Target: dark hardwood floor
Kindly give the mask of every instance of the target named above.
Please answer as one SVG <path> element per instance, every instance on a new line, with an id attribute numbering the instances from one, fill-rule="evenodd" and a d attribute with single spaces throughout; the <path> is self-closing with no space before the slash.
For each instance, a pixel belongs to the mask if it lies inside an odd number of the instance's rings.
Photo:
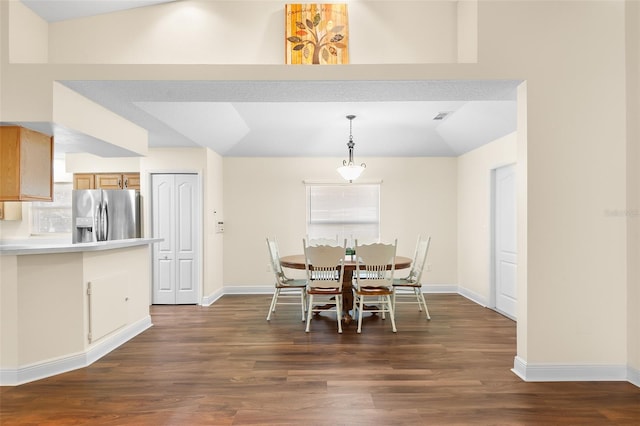
<path id="1" fill-rule="evenodd" d="M 577 425 L 640 424 L 640 389 L 627 382 L 585 382 L 525 383 L 511 372 L 516 348 L 515 323 L 458 295 L 427 295 L 432 318 L 430 322 L 412 305 L 399 306 L 397 317 L 398 334 L 392 334 L 390 324 L 376 316 L 366 318 L 361 336 L 355 333 L 355 322 L 346 327 L 342 336 L 336 333 L 335 320 L 328 313 L 315 318 L 307 335 L 295 306 L 281 306 L 269 323 L 265 319 L 270 300 L 269 296 L 224 296 L 211 307 L 183 306 L 152 306 L 153 327 L 89 367 L 21 386 L 0 388 L 0 425 L 92 424 L 120 425 L 281 424 L 330 425 L 466 425 L 470 424 Z"/>

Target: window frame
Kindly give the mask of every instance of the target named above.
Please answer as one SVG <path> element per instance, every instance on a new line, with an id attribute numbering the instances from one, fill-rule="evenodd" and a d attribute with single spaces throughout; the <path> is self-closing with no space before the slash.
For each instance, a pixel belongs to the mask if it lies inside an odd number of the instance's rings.
<path id="1" fill-rule="evenodd" d="M 382 181 L 363 181 L 355 183 L 314 182 L 308 181 L 304 181 L 305 186 L 306 234 L 308 238 L 333 238 L 337 233 L 339 242 L 346 238 L 348 247 L 353 247 L 356 238 L 369 242 L 374 241 L 380 241 L 381 233 L 381 211 Z M 323 222 L 323 221 L 316 221 L 312 218 L 312 188 L 325 188 L 328 190 L 331 188 L 341 188 L 341 192 L 346 188 L 360 188 L 364 187 L 375 187 L 376 196 L 376 201 L 367 207 L 375 207 L 376 220 L 358 220 L 354 218 L 353 220 L 329 221 L 324 220 L 325 225 L 346 225 L 352 227 L 360 225 L 375 225 L 375 235 L 371 234 L 361 238 L 354 232 L 350 232 L 347 236 L 344 228 L 336 233 L 331 232 L 332 235 L 317 235 L 312 226 L 314 221 L 316 225 Z"/>

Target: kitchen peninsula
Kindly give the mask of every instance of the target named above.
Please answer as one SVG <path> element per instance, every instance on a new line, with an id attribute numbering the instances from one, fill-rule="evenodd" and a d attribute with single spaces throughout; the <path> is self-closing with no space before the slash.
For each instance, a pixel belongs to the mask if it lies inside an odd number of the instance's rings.
<path id="1" fill-rule="evenodd" d="M 0 244 L 0 385 L 16 385 L 87 366 L 153 325 L 149 314 L 151 277 L 151 244 L 162 240 L 151 238 L 132 239 L 76 244 L 44 240 L 4 241 Z"/>

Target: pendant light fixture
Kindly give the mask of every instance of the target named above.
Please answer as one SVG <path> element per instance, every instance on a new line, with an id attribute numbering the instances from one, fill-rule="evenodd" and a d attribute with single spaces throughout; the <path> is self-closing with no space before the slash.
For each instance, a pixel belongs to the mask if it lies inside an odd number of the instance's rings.
<path id="1" fill-rule="evenodd" d="M 351 182 L 359 177 L 366 167 L 366 163 L 361 163 L 360 165 L 356 165 L 353 160 L 353 151 L 355 144 L 353 141 L 352 130 L 352 126 L 353 120 L 357 117 L 354 115 L 347 115 L 346 117 L 349 121 L 349 140 L 347 144 L 348 148 L 348 161 L 346 160 L 343 161 L 343 165 L 337 168 L 337 172 L 346 180 L 348 180 L 351 184 Z"/>

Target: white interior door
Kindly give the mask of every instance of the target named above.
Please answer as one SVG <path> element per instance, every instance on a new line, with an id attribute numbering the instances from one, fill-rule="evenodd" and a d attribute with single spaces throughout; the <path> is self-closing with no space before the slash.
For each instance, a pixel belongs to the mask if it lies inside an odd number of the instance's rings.
<path id="1" fill-rule="evenodd" d="M 495 169 L 495 183 L 494 192 L 495 196 L 494 217 L 494 242 L 495 252 L 494 256 L 495 262 L 495 309 L 516 320 L 517 316 L 517 247 L 516 224 L 516 181 L 515 166 L 511 165 Z"/>
<path id="2" fill-rule="evenodd" d="M 153 236 L 165 240 L 154 245 L 153 276 L 153 304 L 193 304 L 198 302 L 199 263 L 197 254 L 199 230 L 198 217 L 199 196 L 197 174 L 152 174 L 152 222 Z"/>

